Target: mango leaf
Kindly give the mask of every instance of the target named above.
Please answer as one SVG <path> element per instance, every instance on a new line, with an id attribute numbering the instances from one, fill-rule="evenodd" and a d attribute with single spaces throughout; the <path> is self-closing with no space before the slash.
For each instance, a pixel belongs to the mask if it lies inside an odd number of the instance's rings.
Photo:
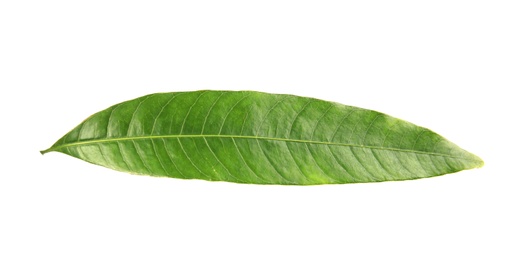
<path id="1" fill-rule="evenodd" d="M 301 185 L 376 182 L 414 179 L 441 175 L 482 166 L 484 162 L 480 158 L 464 150 L 437 134 L 429 130 L 379 112 L 306 97 L 246 91 L 196 91 L 152 94 L 118 104 L 94 114 L 60 139 L 42 154 L 53 151 L 61 152 L 86 161 L 120 171 L 145 175 L 243 183 Z"/>

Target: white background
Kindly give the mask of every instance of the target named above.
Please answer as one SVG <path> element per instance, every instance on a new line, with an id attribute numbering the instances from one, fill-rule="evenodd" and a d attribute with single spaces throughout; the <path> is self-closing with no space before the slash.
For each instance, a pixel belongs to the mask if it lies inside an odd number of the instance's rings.
<path id="1" fill-rule="evenodd" d="M 518 1 L 144 1 L 7 1 L 0 2 L 0 137 L 0 259 L 522 259 L 521 188 L 520 94 L 514 92 L 522 86 L 522 9 Z M 422 180 L 369 184 L 298 187 L 245 185 L 134 176 L 98 167 L 59 153 L 42 156 L 38 151 L 48 147 L 89 115 L 116 103 L 151 93 L 201 89 L 252 90 L 308 96 L 381 111 L 431 129 L 485 159 L 484 168 Z"/>

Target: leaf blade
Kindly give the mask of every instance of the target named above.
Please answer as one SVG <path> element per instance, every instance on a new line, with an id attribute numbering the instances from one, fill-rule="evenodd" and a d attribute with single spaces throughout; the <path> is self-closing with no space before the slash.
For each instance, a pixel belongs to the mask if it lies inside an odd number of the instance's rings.
<path id="1" fill-rule="evenodd" d="M 367 182 L 412 179 L 435 176 L 482 166 L 482 160 L 429 130 L 379 112 L 357 108 L 311 98 L 247 91 L 198 91 L 194 92 L 161 93 L 149 95 L 118 104 L 91 116 L 42 153 L 57 151 L 97 164 L 120 171 L 157 176 L 264 184 L 313 184 Z M 164 151 L 160 152 L 156 143 L 161 141 Z"/>

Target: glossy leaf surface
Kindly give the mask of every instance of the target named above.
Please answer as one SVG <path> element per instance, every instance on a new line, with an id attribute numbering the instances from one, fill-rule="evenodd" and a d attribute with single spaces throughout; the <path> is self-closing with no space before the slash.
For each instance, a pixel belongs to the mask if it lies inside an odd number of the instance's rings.
<path id="1" fill-rule="evenodd" d="M 152 94 L 118 104 L 94 114 L 60 139 L 50 148 L 42 152 L 58 151 L 92 163 L 120 171 L 154 176 L 261 184 L 287 184 L 300 185 L 373 182 L 415 179 L 440 175 L 483 166 L 482 160 L 430 130 L 378 112 L 311 98 L 247 91 L 196 91 Z"/>

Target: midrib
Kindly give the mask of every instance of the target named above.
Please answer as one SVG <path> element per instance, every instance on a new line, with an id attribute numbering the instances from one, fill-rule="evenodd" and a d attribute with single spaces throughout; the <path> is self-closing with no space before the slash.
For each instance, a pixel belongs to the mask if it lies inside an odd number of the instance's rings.
<path id="1" fill-rule="evenodd" d="M 49 148 L 49 149 L 42 151 L 42 154 L 53 151 L 56 151 L 64 148 L 78 146 L 113 142 L 152 139 L 162 139 L 185 138 L 222 138 L 245 139 L 249 139 L 271 141 L 292 142 L 299 143 L 318 144 L 323 145 L 342 146 L 359 148 L 380 150 L 401 152 L 410 153 L 421 154 L 453 158 L 474 161 L 468 158 L 459 157 L 446 154 L 406 149 L 401 149 L 397 148 L 363 145 L 343 143 L 295 139 L 271 137 L 255 136 L 225 135 L 211 135 L 159 135 L 143 136 L 123 137 L 115 138 L 97 139 L 73 142 Z"/>
<path id="2" fill-rule="evenodd" d="M 162 139 L 185 138 L 222 138 L 245 139 L 288 142 L 302 143 L 326 145 L 352 147 L 359 148 L 380 150 L 402 152 L 446 157 L 474 161 L 470 159 L 446 154 L 407 149 L 403 149 L 388 147 L 384 147 L 364 145 L 331 142 L 308 140 L 293 139 L 272 137 L 254 136 L 224 135 L 152 135 L 150 136 L 144 136 L 122 137 L 116 138 L 96 139 L 69 143 L 50 148 L 41 152 L 43 154 L 53 151 L 56 151 L 64 148 L 77 146 L 95 144 L 123 141 L 128 141 L 150 139 Z"/>

